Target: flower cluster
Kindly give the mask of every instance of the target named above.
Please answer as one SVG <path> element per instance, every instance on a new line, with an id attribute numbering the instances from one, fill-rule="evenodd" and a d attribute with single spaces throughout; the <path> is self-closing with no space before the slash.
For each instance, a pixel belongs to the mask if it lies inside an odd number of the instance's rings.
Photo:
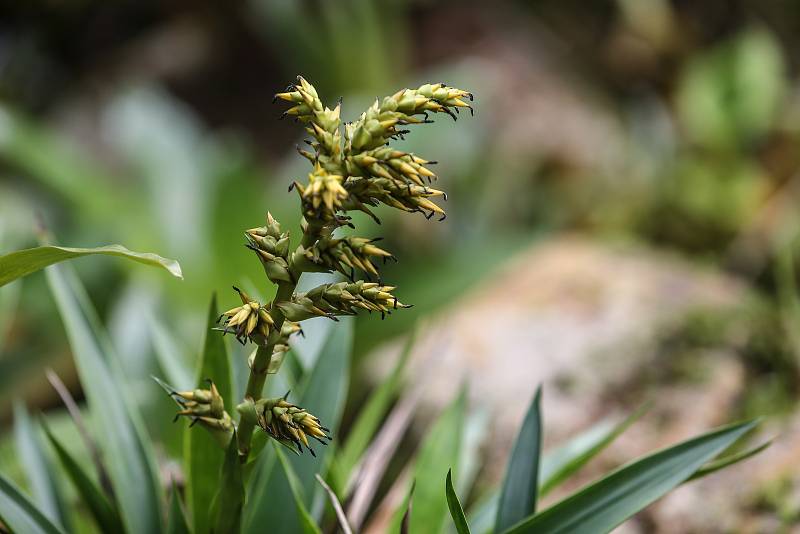
<path id="1" fill-rule="evenodd" d="M 322 444 L 327 445 L 325 439 L 331 440 L 328 429 L 322 426 L 318 418 L 289 402 L 284 398 L 262 399 L 255 403 L 258 425 L 272 437 L 287 446 L 296 445 L 299 451 L 302 452 L 302 444 L 315 456 L 313 449 L 309 445 L 309 436 Z"/>
<path id="2" fill-rule="evenodd" d="M 391 253 L 374 244 L 379 240 L 342 234 L 345 226 L 355 229 L 348 211 L 362 211 L 379 222 L 372 209 L 381 205 L 407 212 L 421 212 L 428 218 L 446 213 L 433 199 L 447 197 L 443 191 L 430 187 L 437 176 L 429 167 L 436 163 L 388 145 L 410 132 L 403 127 L 431 122 L 430 115 L 444 112 L 454 118 L 462 107 L 471 110 L 471 93 L 443 84 L 426 84 L 416 89 L 403 89 L 374 103 L 355 121 L 342 125 L 340 100 L 333 109 L 324 104 L 314 86 L 302 77 L 275 98 L 291 104 L 284 114 L 303 124 L 310 139 L 306 141 L 311 150 L 297 148 L 314 166 L 305 181 L 291 184 L 300 197 L 302 237 L 292 246 L 288 232 L 283 232 L 277 220 L 268 212 L 265 225 L 245 231 L 246 246 L 256 254 L 269 280 L 278 286 L 273 301 L 262 304 L 235 287 L 242 304 L 221 314 L 219 330 L 233 333 L 241 343 L 252 342 L 257 347 L 248 359 L 250 370 L 244 401 L 237 406 L 239 417 L 236 435 L 241 461 L 247 461 L 253 431 L 258 426 L 283 445 L 309 448 L 309 436 L 323 443 L 331 437 L 318 418 L 283 398 L 261 399 L 267 375 L 278 372 L 288 350 L 290 336 L 300 331 L 299 322 L 311 318 L 353 315 L 360 311 L 380 313 L 382 317 L 397 309 L 410 307 L 400 302 L 394 293 L 395 287 L 382 283 L 376 260 L 394 259 Z M 187 392 L 168 390 L 180 405 L 179 415 L 189 416 L 209 427 L 233 434 L 233 423 L 224 409 L 224 403 L 212 383 L 210 389 Z M 297 283 L 304 272 L 341 272 L 349 281 L 324 284 L 304 292 L 297 291 Z M 363 272 L 367 280 L 356 279 L 357 271 Z"/>

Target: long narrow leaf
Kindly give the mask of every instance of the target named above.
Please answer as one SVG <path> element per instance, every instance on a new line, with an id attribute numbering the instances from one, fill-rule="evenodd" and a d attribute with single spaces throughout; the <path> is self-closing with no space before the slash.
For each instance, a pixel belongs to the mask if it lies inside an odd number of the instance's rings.
<path id="1" fill-rule="evenodd" d="M 300 481 L 292 466 L 277 443 L 274 444 L 277 457 L 282 468 L 283 474 L 288 482 L 295 505 L 300 526 L 303 532 L 307 534 L 321 534 L 321 530 L 312 517 L 305 503 L 305 499 Z"/>
<path id="2" fill-rule="evenodd" d="M 466 402 L 466 394 L 463 390 L 460 394 L 442 414 L 425 436 L 416 459 L 413 472 L 415 488 L 413 499 L 413 513 L 410 519 L 410 532 L 440 532 L 446 522 L 448 514 L 447 496 L 442 494 L 441 483 L 446 474 L 445 467 L 452 463 L 458 463 L 462 444 Z M 397 531 L 400 517 L 396 516 L 393 531 Z"/>
<path id="3" fill-rule="evenodd" d="M 195 532 L 201 534 L 209 532 L 212 525 L 209 514 L 211 503 L 214 497 L 220 471 L 222 467 L 224 454 L 219 445 L 209 433 L 200 427 L 194 427 L 185 432 L 184 444 L 187 481 L 186 497 Z M 206 378 L 213 379 L 229 411 L 234 405 L 232 394 L 230 357 L 225 340 L 220 333 L 210 330 L 215 326 L 218 315 L 216 297 L 213 296 L 209 305 L 204 342 L 197 375 L 194 379 L 197 387 L 201 386 Z"/>
<path id="4" fill-rule="evenodd" d="M 167 529 L 167 534 L 190 534 L 191 531 L 188 526 L 182 505 L 180 501 L 180 495 L 174 483 L 171 492 Z"/>
<path id="5" fill-rule="evenodd" d="M 704 477 L 722 469 L 750 458 L 763 451 L 771 445 L 771 441 L 767 441 L 761 445 L 719 458 L 709 462 L 697 470 L 686 482 L 692 481 Z"/>
<path id="6" fill-rule="evenodd" d="M 394 368 L 389 375 L 372 394 L 361 410 L 353 426 L 343 447 L 336 457 L 331 471 L 335 477 L 335 485 L 341 494 L 346 494 L 350 481 L 351 473 L 366 449 L 387 411 L 401 384 L 403 371 L 408 360 L 414 341 L 413 333 L 406 343 Z"/>
<path id="7" fill-rule="evenodd" d="M 456 529 L 459 534 L 470 534 L 470 530 L 461 504 L 452 483 L 452 470 L 449 470 L 447 474 L 445 488 L 448 507 Z"/>
<path id="8" fill-rule="evenodd" d="M 175 277 L 182 278 L 181 269 L 177 261 L 165 258 L 153 253 L 143 253 L 131 251 L 120 245 L 115 244 L 96 248 L 73 248 L 48 245 L 17 251 L 0 256 L 0 287 L 14 280 L 40 270 L 56 263 L 71 259 L 91 255 L 103 255 L 123 257 L 143 264 L 163 268 Z"/>
<path id="9" fill-rule="evenodd" d="M 58 457 L 65 472 L 75 487 L 80 497 L 91 513 L 101 531 L 106 532 L 122 532 L 123 528 L 121 519 L 116 508 L 90 477 L 48 428 L 44 425 L 45 432 Z"/>
<path id="10" fill-rule="evenodd" d="M 155 462 L 145 437 L 142 424 L 131 400 L 126 397 L 126 388 L 119 377 L 120 373 L 112 373 L 112 366 L 117 364 L 103 333 L 97 329 L 96 314 L 86 301 L 82 287 L 66 266 L 55 265 L 46 269 L 47 279 L 64 323 L 82 386 L 87 398 L 96 432 L 102 437 L 99 441 L 126 527 L 130 532 L 161 532 L 161 491 L 155 472 Z"/>
<path id="11" fill-rule="evenodd" d="M 62 527 L 70 525 L 65 523 L 65 509 L 64 502 L 55 481 L 49 459 L 45 455 L 35 428 L 26 408 L 21 402 L 17 401 L 14 405 L 14 431 L 18 456 L 26 474 L 33 498 L 40 510 L 54 523 Z"/>
<path id="12" fill-rule="evenodd" d="M 517 534 L 585 534 L 596 534 L 608 532 L 689 478 L 704 464 L 726 449 L 756 425 L 754 420 L 721 428 L 650 455 L 625 466 L 540 513 L 527 518 L 506 532 Z"/>
<path id="13" fill-rule="evenodd" d="M 352 320 L 342 320 L 330 333 L 310 374 L 304 382 L 297 404 L 316 416 L 333 431 L 334 441 L 344 407 L 349 379 L 349 362 L 352 344 Z M 262 462 L 263 468 L 271 470 L 264 473 L 247 504 L 245 532 L 260 532 L 264 524 L 279 524 L 286 532 L 294 532 L 300 528 L 286 479 L 278 469 L 271 469 L 271 462 Z M 301 486 L 307 508 L 316 513 L 317 509 L 312 507 L 316 495 L 321 495 L 321 490 L 316 483 L 315 473 L 323 473 L 331 447 L 314 446 L 316 457 L 306 454 L 288 458 Z"/>
<path id="14" fill-rule="evenodd" d="M 541 386 L 535 394 L 514 445 L 508 464 L 500 496 L 495 529 L 499 533 L 536 511 L 539 474 L 539 461 L 541 453 L 542 431 L 542 426 L 540 405 L 541 401 Z"/>
<path id="15" fill-rule="evenodd" d="M 54 524 L 8 480 L 0 474 L 0 519 L 14 532 L 29 534 L 59 534 L 63 532 Z"/>
<path id="16" fill-rule="evenodd" d="M 315 477 L 326 492 L 339 522 L 339 526 L 343 532 L 343 534 L 352 534 L 352 530 L 350 526 L 342 506 L 335 493 L 318 473 Z"/>
<path id="17" fill-rule="evenodd" d="M 240 530 L 245 496 L 241 462 L 239 458 L 235 431 L 226 450 L 222 469 L 218 481 L 215 485 L 217 491 L 212 508 L 213 512 L 213 533 L 237 534 Z"/>
<path id="18" fill-rule="evenodd" d="M 627 429 L 647 411 L 649 405 L 644 405 L 615 426 L 610 420 L 599 423 L 554 450 L 544 454 L 541 462 L 539 492 L 541 497 L 545 495 L 577 471 L 602 451 Z"/>

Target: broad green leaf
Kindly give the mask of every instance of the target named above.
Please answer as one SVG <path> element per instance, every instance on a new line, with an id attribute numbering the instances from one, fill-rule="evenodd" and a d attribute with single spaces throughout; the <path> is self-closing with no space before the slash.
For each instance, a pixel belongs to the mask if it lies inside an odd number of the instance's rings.
<path id="1" fill-rule="evenodd" d="M 29 534 L 58 534 L 64 532 L 55 525 L 7 479 L 0 474 L 0 519 L 14 532 Z"/>
<path id="2" fill-rule="evenodd" d="M 122 521 L 116 508 L 85 471 L 53 434 L 45 424 L 44 426 L 45 432 L 62 465 L 67 476 L 71 480 L 83 502 L 88 508 L 102 532 L 123 532 Z"/>
<path id="3" fill-rule="evenodd" d="M 442 414 L 432 427 L 426 434 L 416 458 L 413 470 L 415 485 L 415 491 L 413 497 L 413 512 L 410 519 L 410 532 L 440 532 L 444 526 L 448 515 L 448 506 L 446 496 L 442 494 L 441 483 L 446 474 L 445 467 L 458 461 L 462 444 L 466 402 L 466 394 L 463 390 L 460 394 Z M 400 518 L 396 516 L 393 531 L 398 531 Z"/>
<path id="4" fill-rule="evenodd" d="M 500 495 L 495 530 L 500 532 L 515 524 L 532 513 L 536 510 L 542 437 L 542 426 L 540 405 L 541 401 L 541 386 L 536 392 L 515 442 L 508 464 Z"/>
<path id="5" fill-rule="evenodd" d="M 289 399 L 318 417 L 324 425 L 331 429 L 335 441 L 346 398 L 349 379 L 349 364 L 352 345 L 352 334 L 353 320 L 344 318 L 331 332 L 322 349 L 315 365 L 301 387 L 302 392 L 296 400 Z M 267 524 L 280 524 L 288 533 L 299 529 L 291 494 L 287 490 L 285 477 L 275 468 L 259 481 L 248 503 L 246 532 L 258 532 Z M 312 445 L 317 457 L 305 454 L 288 458 L 302 488 L 306 505 L 310 509 L 316 495 L 320 490 L 313 475 L 324 472 L 330 447 Z M 269 467 L 269 462 L 263 462 L 264 467 Z"/>
<path id="6" fill-rule="evenodd" d="M 234 432 L 226 451 L 220 475 L 214 487 L 218 489 L 212 506 L 213 532 L 218 533 L 235 534 L 240 531 L 245 495 L 241 464 L 238 452 L 236 433 Z"/>
<path id="7" fill-rule="evenodd" d="M 485 534 L 493 531 L 494 524 L 497 516 L 497 511 L 499 499 L 499 489 L 493 489 L 481 498 L 477 503 L 470 507 L 470 511 L 468 521 L 473 531 L 479 534 Z"/>
<path id="8" fill-rule="evenodd" d="M 376 430 L 383 421 L 386 413 L 402 382 L 403 371 L 414 343 L 414 333 L 406 342 L 401 354 L 392 371 L 389 375 L 372 394 L 359 413 L 340 452 L 337 454 L 331 469 L 335 485 L 339 494 L 347 494 L 349 482 L 352 471 L 359 461 L 374 435 Z"/>
<path id="9" fill-rule="evenodd" d="M 212 525 L 209 514 L 211 502 L 214 497 L 220 471 L 222 467 L 224 454 L 216 440 L 206 431 L 199 427 L 194 427 L 185 432 L 184 449 L 186 453 L 184 461 L 187 475 L 187 489 L 186 496 L 195 532 L 199 534 L 209 532 Z M 213 380 L 223 398 L 228 411 L 233 410 L 236 402 L 232 397 L 230 356 L 226 342 L 221 333 L 210 330 L 215 327 L 218 316 L 216 296 L 213 296 L 209 307 L 203 348 L 199 364 L 198 374 L 195 379 L 195 387 L 205 387 L 204 381 L 207 377 Z"/>
<path id="10" fill-rule="evenodd" d="M 767 441 L 761 445 L 722 457 L 709 462 L 697 470 L 686 482 L 692 481 L 704 477 L 722 469 L 747 459 L 759 453 L 767 448 L 771 445 L 771 441 Z"/>
<path id="11" fill-rule="evenodd" d="M 594 426 L 555 449 L 544 454 L 541 462 L 539 492 L 541 496 L 545 495 L 581 468 L 590 460 L 602 451 L 647 411 L 648 406 L 645 405 L 616 425 L 609 421 L 604 421 Z"/>
<path id="12" fill-rule="evenodd" d="M 275 443 L 274 446 L 276 454 L 290 488 L 297 512 L 299 522 L 303 532 L 307 534 L 321 534 L 321 530 L 309 512 L 305 503 L 305 499 L 300 481 L 288 459 L 280 448 L 279 444 Z"/>
<path id="13" fill-rule="evenodd" d="M 445 488 L 448 507 L 458 534 L 470 534 L 470 530 L 461 504 L 452 483 L 451 469 L 447 474 Z"/>
<path id="14" fill-rule="evenodd" d="M 38 434 L 25 406 L 19 401 L 14 401 L 14 432 L 18 457 L 27 477 L 33 498 L 40 510 L 54 523 L 63 528 L 70 525 L 65 521 L 67 516 L 64 501 L 54 478 L 50 459 L 44 454 Z"/>
<path id="15" fill-rule="evenodd" d="M 99 328 L 96 313 L 91 307 L 77 278 L 66 266 L 55 265 L 46 268 L 46 276 L 64 324 L 82 386 L 88 401 L 93 424 L 106 462 L 126 529 L 131 532 L 161 532 L 161 491 L 155 470 L 155 461 L 139 415 L 128 397 L 121 373 L 114 371 L 119 364 L 103 332 Z"/>
<path id="16" fill-rule="evenodd" d="M 40 270 L 56 263 L 71 259 L 91 255 L 105 255 L 123 257 L 147 265 L 160 267 L 166 270 L 175 277 L 182 278 L 181 268 L 175 260 L 167 259 L 152 253 L 143 253 L 131 251 L 117 244 L 94 248 L 72 248 L 48 245 L 17 251 L 0 256 L 0 287 L 12 281 Z"/>
<path id="17" fill-rule="evenodd" d="M 561 533 L 580 534 L 595 534 L 608 532 L 689 478 L 707 462 L 725 450 L 757 424 L 753 420 L 723 427 L 647 456 L 622 467 L 549 508 L 520 522 L 505 532 L 517 534 Z"/>
<path id="18" fill-rule="evenodd" d="M 180 501 L 180 495 L 174 483 L 173 484 L 171 492 L 169 512 L 167 528 L 167 534 L 190 534 L 190 530 L 188 526 L 182 505 Z"/>

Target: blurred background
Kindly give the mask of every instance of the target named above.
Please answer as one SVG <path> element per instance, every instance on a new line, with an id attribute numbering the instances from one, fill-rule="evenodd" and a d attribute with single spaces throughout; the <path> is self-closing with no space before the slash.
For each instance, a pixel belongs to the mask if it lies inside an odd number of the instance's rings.
<path id="1" fill-rule="evenodd" d="M 780 531 L 800 519 L 800 415 L 800 314 L 795 256 L 800 228 L 800 3 L 785 1 L 560 0 L 473 2 L 414 0 L 254 0 L 227 2 L 38 0 L 0 4 L 0 252 L 34 246 L 37 221 L 43 221 L 61 244 L 84 247 L 116 243 L 180 260 L 186 280 L 180 282 L 151 269 L 106 259 L 78 260 L 76 268 L 149 412 L 148 425 L 171 445 L 164 423 L 171 409 L 147 378 L 159 368 L 154 355 L 162 329 L 170 332 L 171 352 L 188 359 L 198 354 L 210 294 L 218 293 L 222 309 L 235 302 L 231 284 L 270 299 L 260 266 L 243 247 L 242 229 L 261 225 L 267 209 L 297 235 L 297 198 L 285 188 L 310 170 L 293 148 L 304 139 L 299 125 L 278 120 L 283 109 L 271 97 L 302 73 L 330 105 L 344 96 L 343 116 L 352 121 L 378 95 L 439 80 L 476 93 L 475 114 L 414 129 L 401 147 L 438 162 L 439 186 L 449 192 L 444 223 L 382 211 L 380 227 L 363 217 L 357 220 L 362 236 L 384 236 L 400 263 L 385 265 L 384 276 L 413 307 L 384 321 L 359 317 L 347 422 L 379 376 L 389 368 L 401 339 L 420 323 L 419 341 L 411 356 L 410 383 L 425 384 L 422 402 L 440 408 L 467 382 L 482 432 L 495 436 L 481 451 L 480 481 L 498 480 L 510 441 L 537 383 L 545 384 L 546 443 L 570 435 L 604 414 L 629 413 L 645 401 L 653 401 L 652 413 L 603 458 L 606 466 L 738 417 L 763 415 L 776 442 L 768 452 L 742 466 L 674 493 L 624 529 L 631 532 Z M 44 368 L 53 367 L 80 398 L 66 337 L 42 274 L 0 288 L 0 467 L 15 471 L 11 432 L 12 398 L 23 398 L 33 412 L 57 408 L 61 402 L 44 377 Z"/>

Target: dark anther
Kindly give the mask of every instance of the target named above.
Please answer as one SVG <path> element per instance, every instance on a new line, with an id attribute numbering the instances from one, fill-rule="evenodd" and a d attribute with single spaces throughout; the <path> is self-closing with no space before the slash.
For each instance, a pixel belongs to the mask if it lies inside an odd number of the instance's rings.
<path id="1" fill-rule="evenodd" d="M 470 101 L 473 101 L 474 100 L 474 96 L 473 93 L 468 93 L 468 97 Z"/>
<path id="2" fill-rule="evenodd" d="M 431 213 L 425 214 L 426 219 L 430 220 L 434 214 L 434 212 L 429 212 Z"/>
<path id="3" fill-rule="evenodd" d="M 471 107 L 469 107 L 469 109 L 471 116 L 474 116 L 474 109 Z"/>
<path id="4" fill-rule="evenodd" d="M 295 188 L 296 182 L 292 182 L 288 188 L 288 191 L 286 192 L 290 192 Z"/>
<path id="5" fill-rule="evenodd" d="M 287 400 L 289 395 L 291 391 L 292 390 L 288 390 L 282 398 L 285 400 Z"/>
<path id="6" fill-rule="evenodd" d="M 314 451 L 311 447 L 307 446 L 307 448 L 313 457 L 316 457 L 316 455 Z"/>
<path id="7" fill-rule="evenodd" d="M 235 286 L 232 286 L 233 289 L 238 293 L 240 293 L 241 292 L 239 288 Z"/>
<path id="8" fill-rule="evenodd" d="M 393 302 L 393 306 L 396 310 L 398 301 L 396 296 L 394 296 Z"/>
<path id="9" fill-rule="evenodd" d="M 275 104 L 276 103 L 278 98 L 277 95 L 275 95 L 272 100 L 272 104 Z"/>
<path id="10" fill-rule="evenodd" d="M 443 200 L 446 201 L 448 200 L 448 196 L 446 192 L 443 192 Z"/>
<path id="11" fill-rule="evenodd" d="M 442 214 L 442 216 L 437 220 L 440 222 L 445 220 L 447 216 L 446 214 Z"/>
<path id="12" fill-rule="evenodd" d="M 279 120 L 283 120 L 288 114 L 287 112 L 283 112 L 278 119 Z"/>
<path id="13" fill-rule="evenodd" d="M 189 428 L 192 428 L 199 420 L 199 418 L 194 418 L 191 423 L 190 422 Z"/>
<path id="14" fill-rule="evenodd" d="M 381 312 L 381 320 L 384 320 L 385 318 L 385 314 L 382 310 Z"/>

